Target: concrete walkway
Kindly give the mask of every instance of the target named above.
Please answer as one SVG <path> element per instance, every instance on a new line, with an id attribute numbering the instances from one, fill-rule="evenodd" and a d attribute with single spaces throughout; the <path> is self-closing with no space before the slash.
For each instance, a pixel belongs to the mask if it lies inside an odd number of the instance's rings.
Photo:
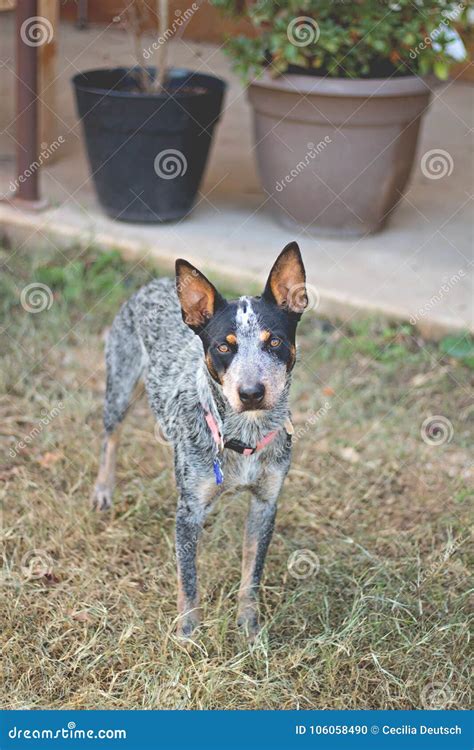
<path id="1" fill-rule="evenodd" d="M 205 180 L 194 213 L 179 224 L 158 226 L 126 224 L 110 220 L 100 211 L 89 176 L 81 129 L 75 113 L 70 77 L 78 71 L 90 68 L 132 63 L 130 41 L 121 30 L 97 28 L 81 31 L 63 23 L 60 30 L 58 133 L 65 140 L 54 157 L 43 164 L 42 194 L 50 200 L 50 209 L 40 213 L 27 213 L 6 203 L 0 203 L 0 221 L 4 232 L 18 242 L 26 242 L 34 249 L 40 242 L 51 241 L 60 244 L 87 240 L 122 249 L 129 255 L 150 255 L 168 264 L 177 256 L 184 256 L 208 269 L 237 277 L 249 277 L 263 281 L 276 254 L 290 240 L 297 239 L 303 251 L 309 279 L 319 296 L 321 313 L 346 318 L 363 311 L 377 311 L 405 321 L 415 316 L 424 335 L 438 337 L 452 330 L 473 329 L 472 258 L 472 85 L 452 81 L 439 88 L 423 127 L 420 147 L 409 190 L 383 233 L 356 240 L 317 239 L 304 232 L 297 237 L 274 222 L 257 178 L 252 140 L 251 114 L 242 85 L 230 71 L 229 63 L 219 48 L 183 42 L 172 44 L 172 64 L 222 75 L 230 82 L 225 112 L 220 124 Z M 14 178 L 14 72 L 12 14 L 1 15 L 0 44 L 2 50 L 0 136 L 0 194 L 7 194 L 9 181 Z M 453 163 L 452 173 L 440 179 L 425 178 L 420 167 L 421 157 L 431 149 L 447 151 Z"/>

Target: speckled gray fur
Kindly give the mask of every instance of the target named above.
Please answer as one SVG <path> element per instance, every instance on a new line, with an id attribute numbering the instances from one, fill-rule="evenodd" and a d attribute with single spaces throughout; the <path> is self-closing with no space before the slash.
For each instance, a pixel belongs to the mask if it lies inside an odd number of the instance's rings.
<path id="1" fill-rule="evenodd" d="M 237 438 L 250 445 L 255 444 L 271 430 L 282 427 L 289 414 L 288 407 L 289 375 L 283 395 L 274 408 L 255 416 L 245 412 L 237 415 L 226 402 L 220 386 L 210 377 L 205 363 L 201 339 L 183 323 L 173 279 L 158 279 L 145 286 L 124 304 L 114 321 L 106 345 L 107 385 L 104 419 L 105 430 L 111 432 L 124 416 L 135 385 L 140 378 L 144 380 L 150 406 L 164 433 L 174 447 L 177 486 L 180 491 L 192 490 L 208 478 L 213 479 L 213 463 L 215 447 L 201 404 L 206 405 L 214 416 L 225 439 Z M 214 489 L 215 495 L 232 487 L 245 487 L 253 490 L 264 501 L 274 492 L 265 485 L 268 472 L 286 474 L 290 458 L 290 445 L 285 430 L 281 429 L 279 435 L 264 451 L 247 457 L 225 449 L 223 456 L 224 484 Z"/>
<path id="2" fill-rule="evenodd" d="M 246 579 L 241 582 L 239 623 L 252 638 L 258 628 L 255 603 L 265 557 L 273 529 L 278 495 L 290 464 L 291 440 L 283 426 L 289 417 L 288 400 L 290 373 L 286 374 L 279 398 L 272 408 L 256 412 L 236 413 L 224 394 L 222 386 L 211 377 L 207 368 L 201 339 L 183 321 L 174 279 L 158 279 L 142 288 L 124 304 L 113 322 L 106 344 L 107 381 L 104 414 L 105 437 L 113 435 L 125 415 L 137 382 L 143 379 L 151 408 L 166 437 L 173 445 L 178 498 L 176 524 L 176 547 L 180 588 L 179 602 L 181 635 L 189 636 L 199 622 L 196 564 L 196 550 L 201 528 L 208 513 L 221 493 L 230 489 L 245 488 L 251 491 L 250 509 L 246 524 L 246 545 L 253 550 Z M 223 485 L 216 485 L 213 469 L 216 447 L 206 420 L 203 406 L 212 413 L 225 440 L 233 438 L 253 446 L 272 430 L 279 430 L 276 438 L 263 450 L 251 456 L 243 456 L 227 448 L 222 453 Z M 96 486 L 96 505 L 109 507 L 112 488 L 108 488 L 106 497 L 99 482 Z"/>

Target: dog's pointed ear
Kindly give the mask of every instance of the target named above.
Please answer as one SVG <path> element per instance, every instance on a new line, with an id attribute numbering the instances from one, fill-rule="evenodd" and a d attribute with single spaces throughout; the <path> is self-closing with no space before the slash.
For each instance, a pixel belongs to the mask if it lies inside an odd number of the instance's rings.
<path id="1" fill-rule="evenodd" d="M 296 242 L 291 242 L 282 251 L 273 265 L 267 281 L 263 295 L 264 299 L 301 316 L 308 304 L 305 281 L 306 275 L 299 247 Z"/>
<path id="2" fill-rule="evenodd" d="M 226 304 L 224 299 L 209 280 L 197 269 L 184 259 L 177 259 L 176 264 L 176 288 L 182 311 L 183 321 L 194 330 L 198 331 L 204 327 L 208 321 L 215 313 L 218 308 Z"/>

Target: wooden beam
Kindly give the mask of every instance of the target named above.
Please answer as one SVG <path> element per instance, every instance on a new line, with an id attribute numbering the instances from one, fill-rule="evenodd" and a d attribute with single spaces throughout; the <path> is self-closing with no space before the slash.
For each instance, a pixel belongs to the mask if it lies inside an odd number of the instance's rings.
<path id="1" fill-rule="evenodd" d="M 40 143 L 49 145 L 56 140 L 59 134 L 58 119 L 56 115 L 57 107 L 57 87 L 56 82 L 57 68 L 56 63 L 59 26 L 59 2 L 55 0 L 39 0 L 38 5 L 39 16 L 44 19 L 45 27 L 52 31 L 45 36 L 45 42 L 38 47 L 39 58 L 38 62 L 39 68 L 39 87 L 40 109 L 39 134 Z M 61 152 L 61 148 L 49 157 L 50 162 L 54 161 Z"/>
<path id="2" fill-rule="evenodd" d="M 41 207 L 39 188 L 38 138 L 38 126 L 39 116 L 38 109 L 37 86 L 38 79 L 37 70 L 37 45 L 31 20 L 37 16 L 37 0 L 22 0 L 16 10 L 16 67 L 17 73 L 16 96 L 16 139 L 18 144 L 17 149 L 17 189 L 14 199 L 15 203 L 27 208 L 34 208 Z"/>

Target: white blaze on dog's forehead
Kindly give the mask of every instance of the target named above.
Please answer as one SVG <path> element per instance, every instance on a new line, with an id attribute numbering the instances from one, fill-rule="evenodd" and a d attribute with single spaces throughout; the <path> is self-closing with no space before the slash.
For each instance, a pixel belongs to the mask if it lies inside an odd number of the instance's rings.
<path id="1" fill-rule="evenodd" d="M 245 296 L 240 297 L 238 306 L 236 314 L 236 323 L 239 328 L 247 328 L 256 322 L 256 316 L 251 304 L 250 299 Z"/>

